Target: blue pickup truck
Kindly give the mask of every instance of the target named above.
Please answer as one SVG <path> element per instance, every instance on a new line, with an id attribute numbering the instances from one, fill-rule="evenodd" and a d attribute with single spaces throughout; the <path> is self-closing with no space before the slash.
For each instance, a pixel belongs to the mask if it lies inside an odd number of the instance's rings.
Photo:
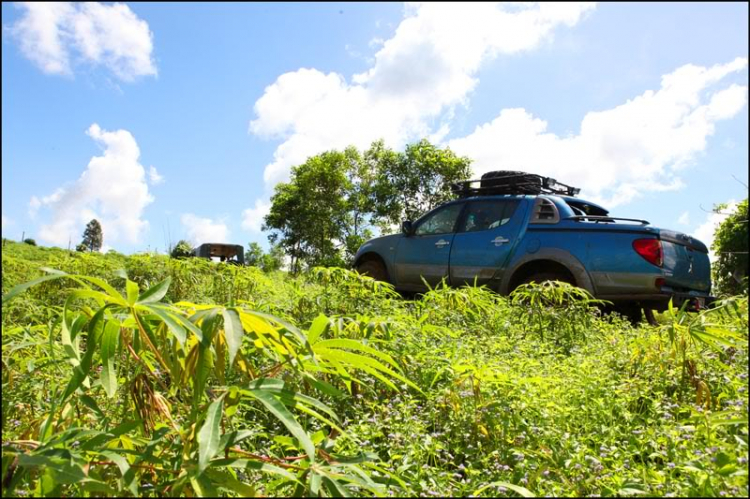
<path id="1" fill-rule="evenodd" d="M 480 179 L 453 184 L 458 199 L 439 206 L 415 221 L 403 221 L 402 233 L 375 238 L 364 243 L 356 253 L 354 266 L 359 272 L 392 284 L 400 291 L 421 292 L 444 281 L 453 286 L 468 284 L 484 285 L 502 294 L 508 294 L 520 284 L 550 280 L 564 281 L 585 289 L 595 297 L 613 302 L 618 309 L 633 320 L 640 320 L 642 310 L 653 321 L 653 310 L 663 310 L 671 298 L 678 307 L 688 300 L 690 309 L 700 309 L 712 301 L 708 250 L 703 243 L 685 234 L 650 226 L 647 221 L 612 217 L 603 207 L 575 196 L 580 190 L 545 177 L 519 172 L 491 172 Z"/>

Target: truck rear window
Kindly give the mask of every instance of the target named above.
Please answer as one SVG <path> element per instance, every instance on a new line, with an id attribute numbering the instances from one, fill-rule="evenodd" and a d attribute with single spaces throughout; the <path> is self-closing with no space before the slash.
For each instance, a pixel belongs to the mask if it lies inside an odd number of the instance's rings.
<path id="1" fill-rule="evenodd" d="M 572 209 L 576 215 L 604 216 L 608 215 L 608 211 L 603 209 L 600 207 L 589 204 L 585 202 L 581 201 L 566 200 L 566 202 Z"/>

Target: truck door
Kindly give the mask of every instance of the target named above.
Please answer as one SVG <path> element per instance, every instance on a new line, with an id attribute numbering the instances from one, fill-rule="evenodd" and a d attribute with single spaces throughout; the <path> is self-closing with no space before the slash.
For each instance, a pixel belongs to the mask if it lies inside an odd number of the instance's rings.
<path id="1" fill-rule="evenodd" d="M 396 285 L 401 288 L 418 291 L 425 289 L 422 277 L 431 286 L 438 285 L 443 278 L 448 278 L 449 258 L 457 221 L 465 203 L 454 203 L 435 210 L 418 221 L 413 234 L 400 238 L 394 262 L 396 278 Z"/>
<path id="2" fill-rule="evenodd" d="M 477 286 L 487 284 L 493 279 L 499 283 L 520 232 L 526 213 L 526 204 L 516 199 L 499 199 L 476 200 L 469 203 L 461 220 L 454 239 L 450 257 L 450 281 L 452 285 L 472 284 L 476 281 Z"/>

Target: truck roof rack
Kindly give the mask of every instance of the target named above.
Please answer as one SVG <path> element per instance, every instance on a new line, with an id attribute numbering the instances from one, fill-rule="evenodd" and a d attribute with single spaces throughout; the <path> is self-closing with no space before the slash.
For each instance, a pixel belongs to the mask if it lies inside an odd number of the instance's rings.
<path id="1" fill-rule="evenodd" d="M 563 184 L 552 178 L 539 175 L 513 171 L 493 171 L 483 174 L 480 180 L 469 180 L 452 183 L 451 188 L 454 194 L 461 198 L 476 196 L 504 194 L 550 194 L 574 196 L 579 193 L 580 189 Z"/>

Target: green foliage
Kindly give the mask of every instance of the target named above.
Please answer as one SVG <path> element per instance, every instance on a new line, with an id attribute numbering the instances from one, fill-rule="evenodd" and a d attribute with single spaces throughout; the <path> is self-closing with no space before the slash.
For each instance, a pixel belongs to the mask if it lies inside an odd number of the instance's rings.
<path id="1" fill-rule="evenodd" d="M 284 251 L 282 247 L 278 245 L 272 245 L 268 253 L 264 252 L 261 246 L 256 241 L 248 244 L 248 249 L 245 254 L 245 265 L 258 267 L 265 272 L 275 272 L 283 267 Z"/>
<path id="2" fill-rule="evenodd" d="M 89 252 L 99 251 L 103 244 L 103 234 L 101 225 L 98 220 L 92 219 L 87 225 L 84 231 L 82 241 L 77 247 L 77 251 L 83 251 L 79 247 L 84 246 Z"/>
<path id="3" fill-rule="evenodd" d="M 31 238 L 27 238 L 23 240 L 23 243 L 33 246 L 35 246 L 37 245 L 35 240 Z"/>
<path id="4" fill-rule="evenodd" d="M 586 335 L 596 330 L 595 321 L 598 311 L 594 306 L 609 303 L 604 301 L 595 299 L 585 290 L 564 282 L 546 281 L 541 284 L 523 284 L 517 287 L 511 295 L 511 303 L 516 306 L 517 319 L 526 328 L 534 330 L 541 340 L 551 340 L 568 354 L 574 346 L 586 340 Z"/>
<path id="5" fill-rule="evenodd" d="M 418 143 L 407 145 L 405 153 L 396 153 L 384 147 L 382 142 L 375 143 L 365 155 L 366 159 L 376 165 L 377 179 L 374 196 L 374 208 L 377 216 L 382 222 L 399 226 L 402 220 L 414 220 L 429 210 L 451 199 L 452 195 L 450 188 L 451 183 L 469 178 L 471 173 L 470 166 L 471 161 L 465 157 L 459 157 L 449 149 L 440 149 L 424 140 Z"/>
<path id="6" fill-rule="evenodd" d="M 248 249 L 245 253 L 245 263 L 250 266 L 260 267 L 264 253 L 262 247 L 257 242 L 253 242 L 248 244 Z"/>
<path id="7" fill-rule="evenodd" d="M 170 256 L 173 258 L 187 258 L 193 256 L 193 250 L 192 246 L 188 241 L 184 240 L 180 240 L 171 251 Z"/>
<path id="8" fill-rule="evenodd" d="M 508 298 L 479 287 L 450 288 L 442 285 L 414 299 L 404 299 L 389 285 L 341 268 L 313 268 L 295 277 L 279 271 L 268 275 L 257 268 L 220 265 L 197 258 L 178 260 L 163 256 L 78 253 L 7 242 L 3 252 L 2 376 L 3 496 L 634 496 L 747 496 L 748 299 L 744 296 L 730 298 L 698 314 L 672 308 L 659 316 L 660 327 L 634 327 L 619 318 L 600 315 L 589 295 L 564 284 L 527 285 Z"/>
<path id="9" fill-rule="evenodd" d="M 748 256 L 750 235 L 748 227 L 748 200 L 747 198 L 737 205 L 737 210 L 725 219 L 716 230 L 712 247 L 717 256 L 717 261 L 713 263 L 714 282 L 718 293 L 724 295 L 730 295 L 748 292 Z M 726 208 L 726 204 L 715 207 L 718 212 Z"/>
<path id="10" fill-rule="evenodd" d="M 360 245 L 373 236 L 373 229 L 378 226 L 382 233 L 405 218 L 415 218 L 450 198 L 450 183 L 468 177 L 470 161 L 456 155 L 448 149 L 439 149 L 424 140 L 416 144 L 409 145 L 403 153 L 386 148 L 382 141 L 373 143 L 370 149 L 363 153 L 350 146 L 344 152 L 330 151 L 308 158 L 305 163 L 292 168 L 290 182 L 276 185 L 270 211 L 264 220 L 264 230 L 271 230 L 270 241 L 277 243 L 291 258 L 291 271 L 296 274 L 305 267 L 349 265 Z"/>
<path id="11" fill-rule="evenodd" d="M 351 187 L 347 175 L 351 163 L 359 161 L 359 153 L 351 147 L 344 152 L 332 151 L 308 158 L 306 162 L 293 168 L 290 182 L 277 184 L 274 194 L 271 199 L 272 205 L 269 213 L 264 220 L 264 230 L 272 230 L 270 238 L 272 243 L 278 243 L 292 259 L 292 271 L 296 273 L 301 269 L 301 264 L 334 266 L 345 264 L 340 249 L 334 241 L 343 239 L 343 228 L 349 216 L 347 198 L 347 191 Z"/>

